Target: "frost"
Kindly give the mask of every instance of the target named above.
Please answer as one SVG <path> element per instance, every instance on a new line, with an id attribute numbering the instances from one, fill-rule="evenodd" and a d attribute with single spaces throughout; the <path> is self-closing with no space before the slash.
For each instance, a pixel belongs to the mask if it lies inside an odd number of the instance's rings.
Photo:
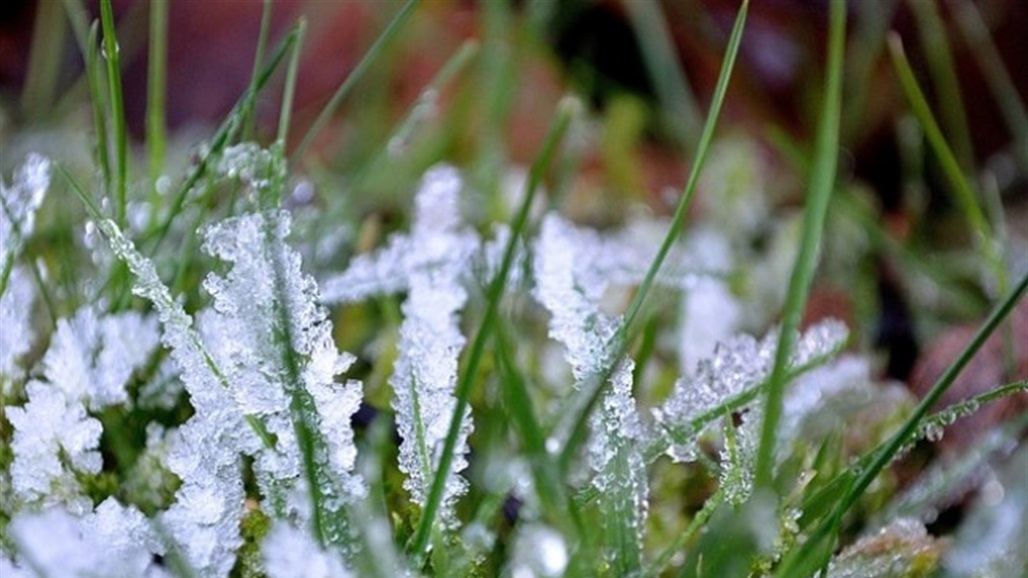
<path id="1" fill-rule="evenodd" d="M 204 285 L 214 298 L 214 309 L 204 319 L 205 338 L 214 345 L 213 356 L 226 373 L 237 406 L 246 414 L 261 418 L 277 441 L 276 448 L 254 448 L 258 456 L 258 475 L 268 492 L 287 492 L 301 474 L 301 452 L 296 438 L 301 428 L 322 438 L 315 446 L 311 458 L 321 471 L 332 471 L 337 480 L 318 480 L 326 493 L 335 492 L 334 499 L 346 501 L 362 494 L 360 481 L 350 476 L 356 455 L 349 418 L 359 407 L 361 392 L 359 383 L 335 384 L 334 377 L 346 370 L 354 358 L 336 351 L 325 310 L 317 305 L 319 294 L 314 280 L 301 272 L 300 256 L 285 243 L 291 222 L 285 211 L 273 211 L 230 218 L 205 231 L 205 250 L 232 266 L 226 276 L 209 275 Z M 290 406 L 295 399 L 301 400 L 299 410 Z"/>
<path id="2" fill-rule="evenodd" d="M 838 554 L 828 567 L 827 578 L 863 578 L 869 576 L 884 578 L 900 578 L 910 576 L 932 575 L 937 566 L 942 553 L 942 545 L 929 535 L 923 525 L 915 520 L 901 518 L 894 521 L 888 526 L 869 536 L 864 537 Z"/>
<path id="3" fill-rule="evenodd" d="M 98 420 L 88 417 L 81 401 L 69 399 L 60 389 L 41 381 L 31 381 L 26 387 L 28 402 L 22 407 L 6 407 L 7 417 L 14 429 L 11 448 L 15 457 L 10 470 L 13 489 L 16 495 L 26 502 L 48 504 L 64 503 L 73 511 L 84 511 L 88 503 L 79 493 L 80 489 L 74 471 L 96 474 L 101 470 L 102 461 L 97 449 L 102 428 Z"/>
<path id="4" fill-rule="evenodd" d="M 6 270 L 17 255 L 24 240 L 30 236 L 34 228 L 36 212 L 41 204 L 50 182 L 51 160 L 36 154 L 31 154 L 15 172 L 13 183 L 9 187 L 0 179 L 0 270 Z"/>
<path id="5" fill-rule="evenodd" d="M 563 575 L 569 560 L 568 548 L 560 534 L 551 528 L 541 525 L 526 525 L 521 527 L 515 543 L 509 575 L 513 578 L 555 578 Z"/>
<path id="6" fill-rule="evenodd" d="M 96 510 L 80 518 L 60 510 L 52 509 L 40 514 L 24 514 L 17 516 L 11 521 L 10 532 L 27 566 L 33 568 L 40 576 L 103 576 L 107 578 L 132 578 L 165 576 L 164 571 L 154 563 L 154 554 L 163 555 L 165 550 L 144 516 L 137 509 L 122 506 L 113 499 L 107 499 Z"/>
<path id="7" fill-rule="evenodd" d="M 16 366 L 17 359 L 27 352 L 35 338 L 29 318 L 35 294 L 30 277 L 25 268 L 13 266 L 24 240 L 30 236 L 34 228 L 35 216 L 49 186 L 51 161 L 39 155 L 31 154 L 16 171 L 10 187 L 0 178 L 0 329 L 0 397 L 6 397 L 10 381 L 21 377 Z"/>
<path id="8" fill-rule="evenodd" d="M 44 371 L 49 382 L 62 390 L 69 399 L 86 401 L 90 409 L 96 410 L 110 405 L 128 402 L 128 396 L 125 386 L 134 372 L 145 364 L 159 341 L 156 319 L 146 317 L 137 312 L 128 312 L 100 317 L 92 307 L 84 307 L 72 319 L 60 319 L 43 363 Z"/>
<path id="9" fill-rule="evenodd" d="M 777 331 L 772 331 L 759 342 L 749 335 L 738 335 L 716 346 L 713 355 L 698 362 L 695 371 L 680 378 L 676 383 L 670 396 L 654 413 L 656 420 L 667 432 L 669 440 L 668 455 L 676 461 L 692 461 L 696 459 L 695 441 L 716 418 L 721 417 L 730 403 L 740 401 L 742 395 L 751 394 L 770 377 L 778 341 Z M 798 371 L 825 359 L 840 349 L 848 337 L 845 325 L 838 321 L 829 319 L 811 327 L 799 338 L 787 366 L 787 372 Z"/>
<path id="10" fill-rule="evenodd" d="M 409 235 L 392 235 L 386 246 L 374 252 L 356 257 L 342 274 L 329 278 L 321 284 L 323 302 L 329 304 L 357 302 L 372 296 L 393 294 L 409 289 L 413 272 L 433 267 L 444 261 L 452 264 L 452 270 L 460 264 L 461 275 L 470 268 L 480 244 L 479 238 L 473 231 L 462 229 L 458 207 L 458 195 L 461 185 L 460 176 L 456 169 L 445 165 L 429 170 L 424 176 L 415 200 L 416 205 L 413 228 Z"/>
<path id="11" fill-rule="evenodd" d="M 27 271 L 21 267 L 16 267 L 11 270 L 6 289 L 0 296 L 0 360 L 0 397 L 7 397 L 11 392 L 7 390 L 10 383 L 21 377 L 17 363 L 18 359 L 28 351 L 35 339 L 30 317 L 35 294 L 32 282 Z"/>
<path id="12" fill-rule="evenodd" d="M 544 219 L 534 252 L 535 296 L 551 314 L 550 336 L 564 344 L 577 388 L 582 389 L 593 380 L 601 379 L 612 366 L 608 380 L 610 387 L 601 394 L 600 407 L 591 416 L 592 435 L 588 445 L 590 465 L 597 474 L 593 479 L 593 485 L 608 496 L 606 502 L 608 523 L 630 528 L 637 537 L 641 535 L 648 491 L 645 463 L 639 449 L 645 436 L 632 395 L 632 371 L 635 365 L 629 358 L 614 359 L 611 345 L 621 320 L 603 314 L 598 303 L 603 291 L 576 274 L 575 264 L 588 259 L 582 254 L 590 246 L 581 243 L 582 232 L 552 213 Z M 636 561 L 623 559 L 618 562 L 631 567 Z"/>
<path id="13" fill-rule="evenodd" d="M 399 333 L 398 355 L 390 381 L 394 394 L 393 403 L 400 437 L 399 467 L 407 477 L 404 484 L 415 504 L 425 505 L 456 405 L 455 396 L 458 359 L 465 342 L 459 326 L 459 314 L 468 299 L 462 282 L 472 269 L 481 245 L 477 234 L 462 227 L 459 205 L 459 195 L 462 185 L 460 174 L 450 166 L 439 166 L 425 173 L 415 198 L 415 214 L 410 234 L 392 236 L 387 246 L 373 253 L 356 257 L 346 271 L 324 283 L 324 301 L 331 303 L 355 301 L 373 295 L 388 294 L 406 290 L 407 297 L 401 307 L 404 317 Z M 466 489 L 466 481 L 458 475 L 466 466 L 467 439 L 472 429 L 469 410 L 462 416 L 454 457 L 444 491 L 440 511 L 443 524 L 452 524 L 453 503 Z"/>
<path id="14" fill-rule="evenodd" d="M 276 522 L 261 544 L 261 550 L 268 578 L 346 578 L 352 575 L 344 566 L 341 560 L 332 553 L 321 549 L 309 535 L 283 522 Z"/>

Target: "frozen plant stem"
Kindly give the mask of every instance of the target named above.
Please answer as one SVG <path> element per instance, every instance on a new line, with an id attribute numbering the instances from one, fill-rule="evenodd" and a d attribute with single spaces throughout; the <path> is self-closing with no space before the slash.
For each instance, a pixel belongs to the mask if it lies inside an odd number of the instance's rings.
<path id="1" fill-rule="evenodd" d="M 709 149 L 742 38 L 749 2 L 744 0 L 737 15 L 713 97 L 686 186 L 677 206 L 668 231 L 660 247 L 630 305 L 623 321 L 611 342 L 611 348 L 615 350 L 609 359 L 617 360 L 623 356 L 632 337 L 630 331 L 641 310 L 643 303 L 672 247 L 681 235 L 689 206 L 694 195 L 701 171 Z M 601 395 L 604 384 L 608 381 L 616 366 L 612 364 L 607 370 L 582 389 L 583 401 L 574 407 L 573 426 L 571 433 L 561 451 L 558 462 L 562 471 L 567 472 L 580 447 L 586 440 L 588 417 Z"/>
<path id="2" fill-rule="evenodd" d="M 845 3 L 841 0 L 833 0 L 831 7 L 827 73 L 824 92 L 824 103 L 818 129 L 813 167 L 804 215 L 801 244 L 793 270 L 785 305 L 779 340 L 770 379 L 767 386 L 763 420 L 754 481 L 757 488 L 769 488 L 772 482 L 777 431 L 781 415 L 789 361 L 818 260 L 818 252 L 830 197 L 836 174 L 841 107 L 843 53 L 845 33 Z"/>
<path id="3" fill-rule="evenodd" d="M 456 395 L 457 400 L 435 476 L 410 548 L 416 568 L 423 567 L 434 520 L 438 510 L 452 463 L 463 415 L 467 410 L 471 392 L 487 341 L 495 324 L 500 301 L 508 279 L 518 244 L 524 234 L 530 210 L 540 184 L 556 156 L 558 147 L 581 106 L 578 100 L 566 96 L 558 105 L 555 118 L 549 129 L 539 156 L 532 165 L 523 200 L 515 217 L 499 270 L 488 287 L 485 313 L 470 350 L 467 366 L 459 379 Z"/>

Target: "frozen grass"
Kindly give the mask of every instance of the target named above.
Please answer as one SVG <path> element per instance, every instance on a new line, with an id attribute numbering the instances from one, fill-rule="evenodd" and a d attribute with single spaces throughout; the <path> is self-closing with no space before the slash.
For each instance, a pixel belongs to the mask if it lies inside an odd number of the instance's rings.
<path id="1" fill-rule="evenodd" d="M 654 7 L 632 6 L 633 26 L 657 28 L 642 49 L 651 74 L 659 80 L 658 99 L 679 147 L 690 151 L 690 172 L 671 219 L 631 216 L 622 229 L 596 230 L 569 221 L 566 184 L 587 112 L 574 95 L 561 99 L 522 184 L 509 188 L 496 172 L 508 168 L 501 137 L 510 109 L 512 77 L 524 58 L 511 38 L 530 44 L 547 17 L 547 2 L 529 3 L 521 37 L 499 34 L 519 24 L 511 10 L 496 2 L 481 9 L 489 36 L 461 45 L 389 132 L 358 155 L 363 161 L 341 176 L 305 163 L 310 145 L 417 18 L 417 1 L 403 4 L 291 151 L 287 151 L 306 24 L 302 19 L 269 51 L 270 0 L 266 0 L 250 86 L 180 175 L 166 175 L 176 142 L 164 130 L 167 2 L 154 0 L 148 21 L 151 47 L 144 163 L 134 163 L 125 123 L 116 28 L 109 0 L 91 30 L 75 2 L 62 4 L 84 53 L 95 140 L 88 176 L 66 159 L 32 155 L 4 182 L 0 218 L 0 425 L 0 573 L 7 576 L 662 576 L 924 576 L 1006 576 L 1024 566 L 1025 502 L 1009 496 L 1024 490 L 1024 414 L 997 425 L 964 461 L 939 461 L 902 492 L 889 466 L 958 418 L 1028 389 L 1026 381 L 1003 383 L 933 414 L 933 407 L 1028 291 L 1028 277 L 1004 250 L 1002 216 L 976 188 L 959 98 L 943 112 L 940 129 L 896 38 L 888 41 L 895 71 L 933 153 L 937 155 L 986 264 L 974 277 L 993 305 L 986 321 L 922 400 L 873 377 L 872 363 L 842 323 L 830 319 L 801 328 L 836 206 L 871 238 L 917 266 L 919 256 L 893 242 L 837 177 L 847 67 L 845 3 L 833 1 L 818 127 L 811 154 L 779 137 L 783 154 L 807 176 L 799 234 L 782 233 L 767 251 L 751 251 L 743 226 L 730 220 L 688 221 L 701 182 L 717 149 L 717 128 L 746 26 L 749 3 L 743 0 L 726 46 L 710 108 L 702 119 L 672 58 L 667 25 Z M 949 551 L 925 526 L 983 463 L 995 469 Z M 934 6 L 916 9 L 938 91 L 956 91 L 948 44 L 927 42 L 943 32 Z M 1024 116 L 978 19 L 962 28 L 974 40 L 1005 115 Z M 416 207 L 386 234 L 375 233 L 374 208 L 356 197 L 384 183 L 403 192 L 404 204 Z M 37 39 L 23 103 L 52 102 L 55 47 Z M 285 87 L 274 141 L 256 144 L 255 103 L 277 77 Z M 479 146 L 460 168 L 440 164 L 466 118 L 486 119 Z M 348 196 L 318 193 L 299 171 L 308 168 L 321 188 L 349 180 Z M 754 158 L 718 159 L 718 171 L 754 169 Z M 353 428 L 360 404 L 377 409 L 370 426 Z M 437 99 L 446 88 L 460 106 L 443 109 Z M 49 2 L 38 26 L 58 18 Z M 935 280 L 955 277 L 919 264 Z M 858 61 L 881 47 L 862 47 Z"/>

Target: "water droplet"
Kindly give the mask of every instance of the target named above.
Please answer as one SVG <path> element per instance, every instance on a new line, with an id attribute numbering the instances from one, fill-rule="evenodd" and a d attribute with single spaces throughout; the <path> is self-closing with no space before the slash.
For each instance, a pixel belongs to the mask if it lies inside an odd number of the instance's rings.
<path id="1" fill-rule="evenodd" d="M 106 41 L 101 44 L 101 57 L 105 60 L 107 60 L 109 56 L 108 51 L 108 44 Z M 113 57 L 117 58 L 120 53 L 120 45 L 116 40 L 114 43 Z"/>

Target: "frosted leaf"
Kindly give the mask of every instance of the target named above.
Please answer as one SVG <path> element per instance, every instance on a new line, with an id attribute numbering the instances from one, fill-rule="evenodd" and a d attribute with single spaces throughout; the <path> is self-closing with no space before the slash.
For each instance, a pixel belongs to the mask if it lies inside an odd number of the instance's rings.
<path id="1" fill-rule="evenodd" d="M 609 497 L 604 503 L 606 523 L 622 525 L 622 530 L 630 530 L 637 536 L 641 536 L 645 519 L 648 484 L 645 462 L 640 449 L 645 436 L 632 393 L 632 372 L 635 364 L 629 359 L 614 360 L 611 346 L 621 320 L 604 314 L 598 305 L 603 291 L 590 291 L 586 281 L 579 277 L 574 265 L 588 258 L 582 254 L 590 246 L 581 243 L 581 232 L 552 213 L 545 218 L 534 252 L 535 297 L 551 313 L 550 336 L 566 346 L 566 357 L 575 378 L 576 389 L 583 390 L 593 381 L 604 375 L 610 366 L 614 366 L 608 378 L 608 387 L 601 395 L 599 408 L 590 415 L 591 436 L 587 446 L 590 466 L 596 473 L 591 483 Z M 632 560 L 621 559 L 614 561 L 620 570 L 629 571 L 638 567 L 640 561 L 636 555 Z M 640 548 L 636 542 L 636 554 Z"/>
<path id="2" fill-rule="evenodd" d="M 400 330 L 398 354 L 390 381 L 394 392 L 393 405 L 400 437 L 399 466 L 407 477 L 404 484 L 415 504 L 424 505 L 437 470 L 441 452 L 455 410 L 458 360 L 465 341 L 459 327 L 459 313 L 468 299 L 460 279 L 468 270 L 469 259 L 478 247 L 477 235 L 460 230 L 458 203 L 461 181 L 456 169 L 441 166 L 426 173 L 416 196 L 416 212 L 411 234 L 411 251 L 405 257 L 403 274 L 409 293 L 401 307 L 404 317 Z M 466 411 L 461 420 L 455 453 L 443 492 L 440 520 L 445 526 L 453 522 L 453 503 L 466 489 L 466 481 L 458 475 L 466 466 L 467 439 L 472 429 L 470 411 Z"/>
<path id="3" fill-rule="evenodd" d="M 18 359 L 28 351 L 34 340 L 34 332 L 30 317 L 35 294 L 33 283 L 28 272 L 23 267 L 14 267 L 10 273 L 6 290 L 0 296 L 0 360 L 0 397 L 6 398 L 11 392 L 7 389 L 12 382 L 20 379 L 22 371 L 17 364 Z"/>
<path id="4" fill-rule="evenodd" d="M 180 546 L 186 562 L 202 577 L 224 577 L 235 563 L 235 552 L 242 542 L 238 528 L 243 511 L 244 496 L 239 451 L 252 445 L 253 434 L 245 431 L 242 417 L 227 389 L 227 383 L 193 326 L 193 321 L 159 278 L 152 262 L 141 255 L 110 219 L 97 223 L 116 255 L 127 264 L 134 276 L 133 293 L 153 302 L 163 328 L 162 339 L 181 371 L 181 379 L 187 390 L 195 413 L 175 434 L 169 450 L 167 467 L 183 481 L 174 503 L 160 518 L 165 530 Z"/>
<path id="5" fill-rule="evenodd" d="M 337 502 L 333 509 L 364 493 L 358 479 L 351 476 L 356 453 L 349 417 L 358 409 L 361 396 L 360 383 L 337 384 L 333 379 L 347 368 L 354 358 L 339 353 L 334 344 L 326 311 L 318 305 L 319 291 L 313 279 L 301 271 L 300 256 L 285 243 L 291 222 L 285 211 L 271 211 L 230 218 L 209 228 L 204 234 L 204 250 L 232 266 L 225 276 L 209 275 L 204 285 L 214 298 L 214 305 L 204 324 L 206 340 L 214 345 L 213 356 L 226 373 L 236 403 L 246 414 L 261 417 L 269 432 L 277 438 L 276 449 L 256 448 L 258 476 L 268 493 L 287 492 L 301 474 L 301 453 L 296 441 L 297 421 L 320 438 L 314 445 L 312 458 L 322 476 L 333 475 L 317 482 L 325 495 Z M 299 409 L 294 408 L 292 400 L 301 400 Z"/>
<path id="6" fill-rule="evenodd" d="M 97 450 L 102 429 L 99 421 L 88 416 L 80 400 L 69 400 L 57 387 L 38 381 L 30 381 L 26 387 L 27 403 L 22 407 L 6 407 L 6 414 L 14 430 L 11 448 L 14 458 L 10 471 L 13 491 L 24 502 L 47 504 L 64 503 L 74 511 L 82 511 L 84 502 L 74 471 L 94 474 L 100 471 L 102 464 L 101 456 Z M 66 462 L 74 472 L 66 468 L 61 460 Z"/>
<path id="7" fill-rule="evenodd" d="M 323 550 L 308 534 L 284 522 L 279 521 L 275 523 L 261 544 L 261 551 L 264 562 L 264 568 L 268 578 L 346 578 L 352 575 L 344 566 L 341 560 L 332 552 Z"/>
<path id="8" fill-rule="evenodd" d="M 44 374 L 49 382 L 63 391 L 69 399 L 81 400 L 94 410 L 110 405 L 128 402 L 128 396 L 125 386 L 133 373 L 144 365 L 159 341 L 156 319 L 146 317 L 137 312 L 127 312 L 99 318 L 92 307 L 83 307 L 73 318 L 59 320 L 49 348 L 43 360 Z"/>
<path id="9" fill-rule="evenodd" d="M 829 565 L 827 574 L 828 578 L 863 578 L 869 576 L 884 578 L 899 578 L 915 575 L 932 575 L 937 568 L 943 549 L 942 545 L 929 535 L 923 525 L 915 520 L 900 518 L 871 536 L 864 537 L 838 554 Z"/>
<path id="10" fill-rule="evenodd" d="M 783 401 L 782 415 L 778 436 L 778 446 L 783 452 L 798 438 L 816 439 L 844 425 L 846 419 L 866 407 L 876 393 L 873 389 L 870 362 L 866 357 L 844 356 L 825 365 L 815 368 L 799 377 L 790 387 Z M 847 411 L 849 415 L 841 414 L 839 410 Z"/>
<path id="11" fill-rule="evenodd" d="M 30 236 L 34 228 L 36 212 L 41 204 L 50 182 L 51 160 L 37 154 L 30 154 L 25 161 L 15 172 L 12 184 L 9 186 L 0 179 L 0 270 L 7 269 L 20 250 L 21 243 Z"/>
<path id="12" fill-rule="evenodd" d="M 555 578 L 563 576 L 570 558 L 568 547 L 562 535 L 549 527 L 538 524 L 528 524 L 520 526 L 515 542 L 514 549 L 509 570 L 510 578 Z"/>
<path id="13" fill-rule="evenodd" d="M 692 461 L 696 459 L 696 440 L 711 422 L 723 415 L 728 404 L 756 391 L 770 377 L 778 341 L 778 332 L 773 330 L 759 342 L 751 336 L 740 334 L 718 344 L 711 356 L 698 362 L 695 371 L 678 379 L 670 396 L 660 407 L 654 410 L 654 417 L 668 435 L 668 455 L 676 461 Z M 797 371 L 823 361 L 843 347 L 849 333 L 840 321 L 829 319 L 810 327 L 798 340 L 786 368 L 787 372 Z"/>
<path id="14" fill-rule="evenodd" d="M 575 227 L 562 220 L 563 235 L 568 238 L 568 243 L 575 248 L 578 258 L 571 264 L 574 275 L 585 295 L 592 299 L 598 299 L 609 286 L 632 286 L 641 282 L 655 258 L 668 226 L 668 222 L 636 217 L 624 228 L 611 233 L 600 233 L 592 229 Z M 720 236 L 701 230 L 693 234 L 687 241 L 674 244 L 655 280 L 658 284 L 675 288 L 687 288 L 699 279 L 724 276 L 731 266 L 729 247 Z"/>
<path id="15" fill-rule="evenodd" d="M 373 296 L 393 294 L 409 289 L 412 271 L 434 267 L 437 262 L 444 261 L 460 264 L 461 275 L 471 268 L 472 260 L 479 248 L 479 238 L 473 231 L 460 229 L 461 223 L 458 202 L 458 194 L 462 185 L 459 173 L 454 167 L 443 165 L 425 172 L 415 200 L 415 213 L 412 231 L 407 235 L 393 235 L 385 247 L 368 254 L 361 255 L 352 260 L 346 272 L 322 281 L 322 301 L 327 304 L 354 302 Z"/>
<path id="16" fill-rule="evenodd" d="M 753 474 L 756 468 L 756 458 L 761 434 L 760 429 L 763 419 L 763 412 L 754 407 L 750 409 L 743 418 L 742 424 L 736 428 L 730 423 L 725 424 L 725 443 L 720 453 L 721 461 L 721 471 L 719 477 L 719 489 L 723 492 L 726 502 L 736 505 L 746 502 L 751 496 L 753 489 Z"/>
<path id="17" fill-rule="evenodd" d="M 79 519 L 60 509 L 51 509 L 39 514 L 20 514 L 11 521 L 10 533 L 22 559 L 44 576 L 102 576 L 106 578 L 135 578 L 160 575 L 160 571 L 154 563 L 154 554 L 162 555 L 165 551 L 149 525 L 149 521 L 135 508 L 121 506 L 112 498 L 101 503 L 94 512 Z"/>

